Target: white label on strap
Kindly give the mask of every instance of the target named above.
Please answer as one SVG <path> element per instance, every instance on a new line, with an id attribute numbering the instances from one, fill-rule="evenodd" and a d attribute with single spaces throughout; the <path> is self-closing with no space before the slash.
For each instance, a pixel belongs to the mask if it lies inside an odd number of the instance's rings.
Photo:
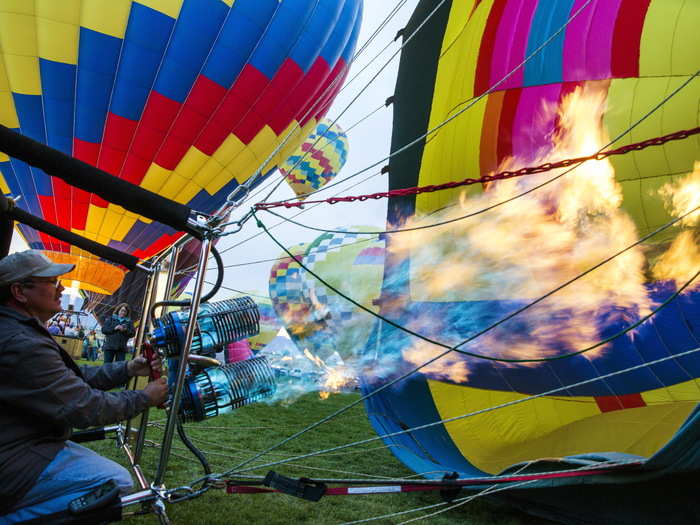
<path id="1" fill-rule="evenodd" d="M 383 493 L 392 493 L 401 492 L 401 486 L 375 486 L 373 487 L 349 487 L 347 490 L 349 494 L 360 494 Z"/>

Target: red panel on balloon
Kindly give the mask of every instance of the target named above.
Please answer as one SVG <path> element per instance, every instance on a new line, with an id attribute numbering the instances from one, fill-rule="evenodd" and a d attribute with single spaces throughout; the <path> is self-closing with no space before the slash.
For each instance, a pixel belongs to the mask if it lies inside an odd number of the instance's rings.
<path id="1" fill-rule="evenodd" d="M 636 393 L 637 394 L 631 394 L 616 396 L 599 396 L 595 397 L 596 402 L 601 412 L 607 412 L 631 408 L 635 408 L 647 406 L 640 394 Z"/>
<path id="2" fill-rule="evenodd" d="M 269 124 L 276 134 L 280 135 L 293 120 L 302 107 L 318 93 L 323 93 L 322 86 L 327 86 L 331 82 L 327 80 L 330 70 L 330 66 L 323 57 L 319 57 L 314 63 L 300 83 L 287 96 L 283 97 L 284 103 L 282 107 L 275 111 Z"/>

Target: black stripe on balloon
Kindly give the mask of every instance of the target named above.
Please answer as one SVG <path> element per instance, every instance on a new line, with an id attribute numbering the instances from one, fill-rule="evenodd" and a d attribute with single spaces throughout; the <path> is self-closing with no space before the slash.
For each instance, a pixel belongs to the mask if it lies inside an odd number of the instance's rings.
<path id="1" fill-rule="evenodd" d="M 397 78 L 393 102 L 394 108 L 391 147 L 391 151 L 396 151 L 426 133 L 428 129 L 434 89 L 445 30 L 451 10 L 452 0 L 446 0 L 439 9 L 403 48 Z M 389 190 L 417 186 L 425 141 L 425 138 L 414 146 L 391 157 L 389 167 Z M 415 208 L 415 196 L 391 198 L 388 204 L 387 220 L 391 224 L 400 224 L 405 218 L 413 215 Z M 403 31 L 404 41 L 411 36 L 438 4 L 437 0 L 421 0 Z"/>

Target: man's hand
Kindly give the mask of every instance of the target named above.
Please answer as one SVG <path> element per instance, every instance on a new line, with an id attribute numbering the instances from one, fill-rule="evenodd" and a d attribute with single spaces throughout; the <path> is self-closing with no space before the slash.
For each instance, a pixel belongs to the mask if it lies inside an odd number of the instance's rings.
<path id="1" fill-rule="evenodd" d="M 115 330 L 122 331 L 126 330 L 126 327 L 124 325 L 120 324 L 115 327 Z"/>
<path id="2" fill-rule="evenodd" d="M 143 391 L 145 392 L 148 397 L 149 406 L 160 406 L 164 404 L 168 396 L 168 387 L 166 377 L 162 377 L 147 384 Z"/>
<path id="3" fill-rule="evenodd" d="M 127 363 L 127 370 L 130 377 L 137 376 L 149 376 L 152 370 L 158 372 L 160 372 L 162 368 L 162 363 L 159 357 L 154 358 L 149 364 L 147 360 L 143 356 L 139 356 Z"/>

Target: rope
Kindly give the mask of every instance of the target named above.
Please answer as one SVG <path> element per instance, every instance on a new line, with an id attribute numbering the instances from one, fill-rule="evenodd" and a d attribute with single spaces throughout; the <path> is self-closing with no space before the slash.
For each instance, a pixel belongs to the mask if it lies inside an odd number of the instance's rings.
<path id="1" fill-rule="evenodd" d="M 535 399 L 548 396 L 591 383 L 603 380 L 622 374 L 662 363 L 671 360 L 676 359 L 700 352 L 700 347 L 690 350 L 614 372 L 560 387 L 544 392 L 472 412 L 395 432 L 318 451 L 301 455 L 283 460 L 257 465 L 243 469 L 235 468 L 228 471 L 223 475 L 242 473 L 302 459 L 355 446 L 361 445 L 417 431 L 483 414 L 500 409 L 509 407 Z M 365 396 L 376 394 L 379 389 Z M 252 458 L 249 462 L 258 458 Z"/>
<path id="2" fill-rule="evenodd" d="M 329 415 L 324 418 L 281 441 L 276 445 L 272 446 L 235 467 L 231 472 L 236 471 L 247 464 L 275 449 L 280 447 L 296 438 L 338 416 L 367 399 L 386 389 L 441 358 L 453 350 L 469 341 L 473 340 L 508 319 L 530 307 L 543 299 L 542 297 L 516 311 L 516 313 L 501 320 L 464 341 L 455 347 L 450 347 L 445 351 L 417 367 L 396 378 L 364 396 Z M 647 319 L 642 319 L 640 322 L 635 324 L 607 339 L 582 351 L 567 354 L 553 358 L 543 358 L 544 361 L 569 357 L 580 354 L 584 351 L 589 351 L 608 342 L 613 339 L 620 336 L 634 328 Z M 694 279 L 698 276 L 699 271 L 674 294 L 646 317 L 648 318 L 655 314 L 664 307 L 683 290 L 692 283 Z M 668 227 L 672 224 L 684 218 L 680 217 L 646 236 L 646 238 Z M 607 262 L 621 253 L 621 252 L 603 261 L 585 272 L 584 275 L 599 266 Z M 549 295 L 566 286 L 577 279 L 577 277 L 562 285 L 556 289 L 545 295 Z M 483 356 L 462 351 L 464 354 L 475 356 L 482 357 L 488 360 L 499 360 L 487 356 Z M 501 360 L 505 362 L 536 362 L 540 360 Z M 409 331 L 389 320 L 385 321 L 405 331 Z M 354 304 L 361 306 L 357 303 L 353 301 Z M 423 338 L 423 336 L 417 335 L 418 337 Z"/>
<path id="3" fill-rule="evenodd" d="M 494 357 L 458 349 L 461 347 L 490 331 L 539 303 L 619 256 L 679 222 L 688 216 L 700 210 L 699 206 L 665 224 L 631 244 L 582 272 L 529 303 L 517 309 L 454 346 L 449 345 L 427 337 L 377 313 L 348 296 L 333 286 L 305 265 L 297 258 L 299 266 L 336 294 L 359 308 L 370 315 L 389 325 L 417 338 L 446 350 L 418 368 L 413 370 L 410 374 L 428 365 L 453 351 L 472 357 L 489 361 L 508 363 L 532 363 L 553 361 L 571 357 L 587 352 L 620 336 L 638 326 L 664 307 L 688 286 L 699 275 L 697 274 L 658 307 L 635 323 L 614 335 L 587 348 L 553 357 L 525 359 L 511 359 Z M 271 239 L 293 259 L 292 253 L 274 237 L 255 214 L 258 224 Z"/>
<path id="4" fill-rule="evenodd" d="M 401 197 L 433 192 L 476 184 L 482 184 L 529 175 L 537 174 L 581 164 L 591 160 L 602 160 L 610 156 L 621 155 L 634 151 L 639 151 L 651 146 L 663 145 L 670 141 L 681 140 L 700 133 L 700 127 L 678 131 L 666 135 L 627 145 L 616 149 L 595 153 L 585 156 L 544 163 L 537 166 L 527 167 L 516 170 L 508 170 L 492 174 L 488 174 L 478 178 L 467 178 L 460 181 L 453 181 L 436 185 L 405 188 L 356 196 L 332 197 L 323 200 L 299 202 L 281 201 L 265 203 L 258 203 L 253 207 L 257 210 L 267 210 L 278 207 L 291 208 L 297 208 L 307 204 L 318 204 L 325 203 L 333 205 L 342 202 L 350 202 L 372 200 L 394 197 Z"/>
<path id="5" fill-rule="evenodd" d="M 563 32 L 574 19 L 587 7 L 591 4 L 592 0 L 585 0 L 585 2 L 553 33 L 526 57 L 520 63 L 515 66 L 499 80 L 489 87 L 489 89 L 480 95 L 474 98 L 463 108 L 453 115 L 447 118 L 412 141 L 392 152 L 387 156 L 361 170 L 353 175 L 364 172 L 379 165 L 393 157 L 409 149 L 418 144 L 429 135 L 434 133 L 471 108 L 483 99 L 495 91 L 502 84 L 537 55 Z M 399 51 L 403 48 L 443 4 L 445 0 L 442 0 L 438 6 L 433 10 L 404 43 Z M 323 190 L 324 188 L 315 191 L 306 195 L 307 196 Z M 287 200 L 297 200 L 299 197 L 293 197 Z"/>

